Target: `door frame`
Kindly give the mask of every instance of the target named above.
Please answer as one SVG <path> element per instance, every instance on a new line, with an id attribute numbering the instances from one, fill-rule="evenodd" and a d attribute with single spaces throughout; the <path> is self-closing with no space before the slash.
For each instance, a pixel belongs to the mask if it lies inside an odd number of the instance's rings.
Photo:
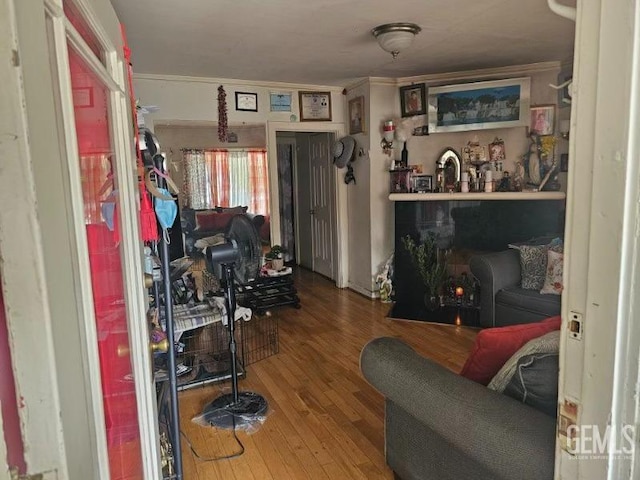
<path id="1" fill-rule="evenodd" d="M 347 194 L 347 185 L 342 182 L 338 170 L 334 168 L 333 179 L 335 186 L 335 196 L 334 207 L 336 252 L 335 281 L 337 287 L 345 289 L 348 285 L 348 240 L 349 236 L 348 227 Z M 278 131 L 285 132 L 318 133 L 333 133 L 336 139 L 340 138 L 345 135 L 346 129 L 344 123 L 332 122 L 317 122 L 299 123 L 267 121 L 267 144 L 268 158 L 277 160 L 277 146 L 276 135 Z M 272 244 L 280 243 L 279 193 L 278 182 L 277 161 L 269 161 L 269 172 L 271 219 L 271 238 Z"/>

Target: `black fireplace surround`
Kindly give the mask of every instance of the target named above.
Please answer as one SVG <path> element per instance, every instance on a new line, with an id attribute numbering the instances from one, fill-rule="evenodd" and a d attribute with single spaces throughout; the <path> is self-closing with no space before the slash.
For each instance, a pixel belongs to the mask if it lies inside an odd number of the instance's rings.
<path id="1" fill-rule="evenodd" d="M 417 243 L 430 232 L 437 236 L 439 248 L 472 254 L 504 250 L 510 244 L 544 236 L 563 236 L 565 200 L 480 200 L 476 201 L 456 200 L 429 201 L 395 201 L 395 255 L 393 279 L 395 303 L 391 317 L 428 321 L 435 316 L 424 307 L 424 286 L 409 255 L 404 247 L 401 239 L 409 234 Z"/>

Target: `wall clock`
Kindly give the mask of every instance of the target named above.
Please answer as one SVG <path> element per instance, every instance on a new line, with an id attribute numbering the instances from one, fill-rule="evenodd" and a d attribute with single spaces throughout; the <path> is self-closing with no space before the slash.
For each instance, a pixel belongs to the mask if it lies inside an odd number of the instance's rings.
<path id="1" fill-rule="evenodd" d="M 257 93 L 239 92 L 235 92 L 236 106 L 236 111 L 249 111 L 256 112 L 258 111 L 257 98 Z"/>

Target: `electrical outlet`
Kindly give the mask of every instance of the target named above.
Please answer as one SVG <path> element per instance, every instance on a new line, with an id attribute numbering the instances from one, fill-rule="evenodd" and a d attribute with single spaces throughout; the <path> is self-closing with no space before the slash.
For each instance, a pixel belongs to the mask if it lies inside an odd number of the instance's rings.
<path id="1" fill-rule="evenodd" d="M 582 340 L 583 326 L 583 316 L 580 312 L 570 311 L 570 317 L 568 326 L 569 332 L 570 337 L 576 340 Z"/>

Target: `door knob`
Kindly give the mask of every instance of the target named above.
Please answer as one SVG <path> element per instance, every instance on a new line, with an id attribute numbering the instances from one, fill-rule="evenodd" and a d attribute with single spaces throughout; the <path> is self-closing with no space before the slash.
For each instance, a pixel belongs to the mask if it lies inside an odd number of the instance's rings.
<path id="1" fill-rule="evenodd" d="M 169 348 L 169 343 L 167 337 L 158 342 L 149 342 L 149 348 L 152 353 L 166 353 Z M 117 346 L 117 356 L 122 357 L 127 356 L 130 352 L 130 347 L 126 344 L 122 344 Z"/>

